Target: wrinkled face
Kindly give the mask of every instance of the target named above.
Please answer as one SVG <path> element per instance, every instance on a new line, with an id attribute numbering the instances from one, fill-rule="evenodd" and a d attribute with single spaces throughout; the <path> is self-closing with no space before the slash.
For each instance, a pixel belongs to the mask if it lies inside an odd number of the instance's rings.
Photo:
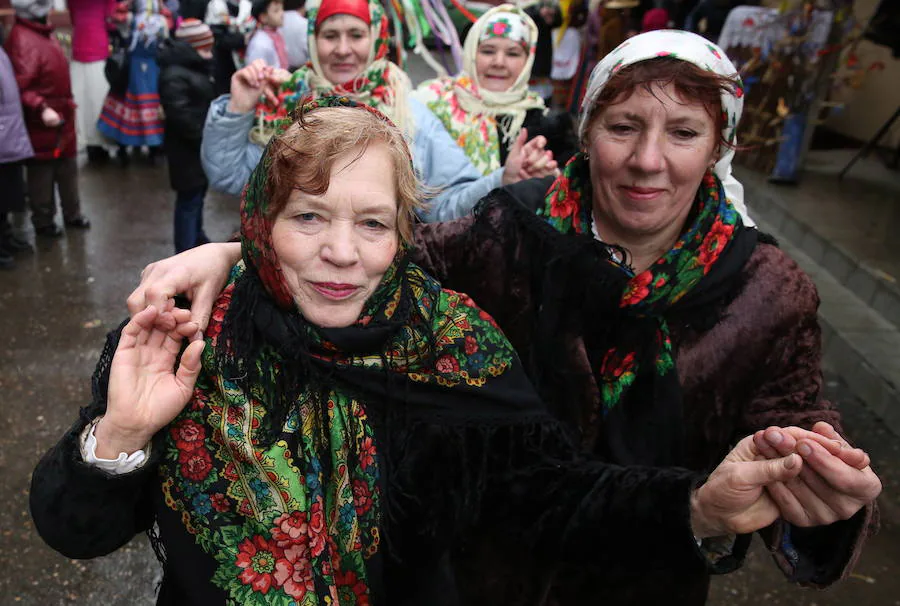
<path id="1" fill-rule="evenodd" d="M 272 228 L 272 242 L 288 287 L 300 311 L 307 320 L 320 327 L 347 327 L 359 318 L 365 302 L 375 291 L 398 250 L 399 240 L 397 225 L 397 194 L 393 176 L 395 169 L 387 145 L 373 142 L 362 156 L 357 159 L 358 149 L 335 159 L 327 192 L 319 197 L 294 190 L 285 207 L 277 216 Z"/>
<path id="2" fill-rule="evenodd" d="M 284 17 L 284 6 L 282 2 L 272 2 L 269 5 L 265 13 L 262 14 L 260 19 L 263 24 L 277 29 L 283 25 Z"/>
<path id="3" fill-rule="evenodd" d="M 589 132 L 590 172 L 594 195 L 593 206 L 601 236 L 607 241 L 610 236 L 627 237 L 632 244 L 641 239 L 673 234 L 672 245 L 681 232 L 694 200 L 704 174 L 716 161 L 720 135 L 711 116 L 702 104 L 681 99 L 671 84 L 654 86 L 653 94 L 642 88 L 637 89 L 626 101 L 611 105 L 595 118 Z M 611 232 L 604 237 L 604 226 Z"/>
<path id="4" fill-rule="evenodd" d="M 479 43 L 476 55 L 476 70 L 480 87 L 486 90 L 494 92 L 505 92 L 511 88 L 524 68 L 528 57 L 527 51 L 521 44 L 505 38 L 492 38 Z"/>
<path id="5" fill-rule="evenodd" d="M 370 28 L 362 19 L 348 15 L 335 15 L 325 20 L 319 27 L 316 36 L 316 49 L 323 72 L 322 76 L 334 84 L 343 84 L 357 77 L 366 68 L 372 43 Z"/>

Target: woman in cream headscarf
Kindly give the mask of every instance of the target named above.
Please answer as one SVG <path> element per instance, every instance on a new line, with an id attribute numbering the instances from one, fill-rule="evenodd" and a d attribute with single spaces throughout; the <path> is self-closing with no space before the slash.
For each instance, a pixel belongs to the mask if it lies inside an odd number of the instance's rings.
<path id="1" fill-rule="evenodd" d="M 546 158 L 546 163 L 557 162 L 564 163 L 575 151 L 574 133 L 569 115 L 556 113 L 549 115 L 542 98 L 527 89 L 534 60 L 538 31 L 534 22 L 522 9 L 504 3 L 484 13 L 471 28 L 464 43 L 463 71 L 457 76 L 440 78 L 424 82 L 416 89 L 414 96 L 428 106 L 477 168 L 486 175 L 504 163 L 509 149 L 523 128 L 527 129 L 529 137 L 544 135 L 554 158 Z"/>

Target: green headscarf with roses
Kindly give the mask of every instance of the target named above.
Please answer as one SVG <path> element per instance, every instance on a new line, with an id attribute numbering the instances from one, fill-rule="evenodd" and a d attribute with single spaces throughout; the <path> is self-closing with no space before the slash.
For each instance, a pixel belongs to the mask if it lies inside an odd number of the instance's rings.
<path id="1" fill-rule="evenodd" d="M 480 496 L 491 472 L 485 458 L 498 429 L 525 437 L 554 429 L 510 345 L 490 316 L 476 307 L 466 295 L 448 291 L 408 260 L 407 252 L 401 249 L 355 323 L 345 328 L 319 328 L 303 318 L 285 282 L 271 240 L 268 187 L 272 148 L 270 143 L 249 181 L 242 200 L 242 259 L 213 308 L 201 373 L 191 402 L 171 427 L 162 469 L 164 500 L 179 516 L 199 547 L 217 562 L 212 582 L 225 592 L 229 602 L 260 606 L 271 603 L 368 605 L 382 584 L 376 559 L 397 556 L 387 548 L 393 527 L 433 543 L 437 534 L 449 539 L 478 517 Z M 387 122 L 379 112 L 345 98 L 321 98 L 300 108 L 301 116 L 323 107 L 346 107 L 350 111 L 368 111 Z"/>

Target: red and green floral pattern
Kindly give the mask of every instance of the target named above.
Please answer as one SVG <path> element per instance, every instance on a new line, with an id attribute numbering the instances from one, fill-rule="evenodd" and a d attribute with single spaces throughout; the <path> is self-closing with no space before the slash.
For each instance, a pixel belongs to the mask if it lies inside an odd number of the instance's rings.
<path id="1" fill-rule="evenodd" d="M 470 76 L 462 75 L 456 78 L 440 78 L 424 83 L 417 89 L 416 94 L 440 121 L 451 136 L 476 168 L 484 175 L 490 174 L 501 167 L 500 140 L 497 127 L 497 120 L 493 115 L 467 112 L 461 105 L 457 90 L 457 86 L 471 91 L 477 89 Z"/>
<path id="2" fill-rule="evenodd" d="M 179 514 L 186 530 L 217 565 L 211 581 L 226 593 L 229 605 L 366 605 L 370 604 L 368 562 L 381 548 L 382 497 L 380 493 L 379 444 L 362 402 L 342 390 L 340 381 L 325 395 L 302 389 L 275 440 L 260 441 L 268 414 L 266 392 L 260 385 L 245 390 L 221 368 L 222 327 L 237 284 L 250 265 L 283 308 L 299 314 L 286 288 L 270 240 L 265 174 L 270 164 L 266 153 L 249 181 L 242 206 L 242 261 L 232 270 L 229 282 L 214 306 L 206 337 L 202 368 L 190 404 L 168 428 L 160 470 L 165 505 Z M 477 308 L 468 296 L 444 289 L 417 266 L 403 262 L 406 252 L 401 250 L 361 312 L 356 327 L 391 321 L 398 312 L 401 288 L 412 294 L 414 310 L 380 350 L 367 355 L 345 355 L 311 325 L 304 328 L 319 357 L 348 368 L 386 370 L 440 388 L 480 386 L 512 369 L 516 354 L 491 317 Z M 283 361 L 271 349 L 263 348 L 254 361 L 261 383 L 273 383 Z"/>
<path id="3" fill-rule="evenodd" d="M 311 76 L 315 71 L 312 63 L 298 68 L 279 89 L 276 103 L 263 98 L 256 108 L 256 125 L 253 129 L 261 134 L 259 142 L 264 142 L 290 125 L 292 112 L 304 101 L 311 97 L 350 97 L 371 107 L 385 111 L 397 101 L 390 83 L 392 71 L 401 69 L 386 59 L 390 48 L 390 35 L 387 17 L 382 6 L 376 1 L 369 1 L 371 23 L 376 24 L 373 28 L 373 44 L 370 63 L 362 73 L 351 81 L 336 86 L 310 86 Z M 317 8 L 311 8 L 308 16 L 310 45 L 315 45 L 315 19 Z"/>
<path id="4" fill-rule="evenodd" d="M 704 176 L 697 194 L 695 218 L 672 248 L 646 270 L 635 276 L 628 267 L 617 265 L 631 277 L 620 299 L 620 306 L 637 316 L 650 316 L 658 319 L 655 373 L 664 376 L 674 368 L 674 357 L 668 327 L 661 313 L 690 292 L 710 270 L 730 242 L 740 222 L 739 215 L 725 195 L 721 181 L 709 170 Z M 538 215 L 544 217 L 557 231 L 567 234 L 588 234 L 593 221 L 591 207 L 592 192 L 590 184 L 588 161 L 582 152 L 571 159 L 549 190 L 543 207 L 538 210 Z M 607 411 L 618 404 L 637 376 L 638 363 L 634 352 L 612 348 L 605 354 L 600 371 L 603 409 Z"/>

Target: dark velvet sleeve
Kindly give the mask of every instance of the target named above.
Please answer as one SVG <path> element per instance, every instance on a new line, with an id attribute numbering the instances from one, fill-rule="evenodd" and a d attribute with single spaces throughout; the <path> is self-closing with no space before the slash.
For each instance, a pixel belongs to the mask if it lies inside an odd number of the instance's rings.
<path id="1" fill-rule="evenodd" d="M 743 412 L 741 436 L 771 425 L 811 428 L 817 421 L 826 421 L 842 432 L 839 412 L 832 403 L 822 398 L 821 331 L 817 316 L 818 294 L 810 278 L 773 246 L 763 245 L 754 259 L 756 268 L 744 297 L 759 297 L 759 302 L 744 303 L 741 307 L 765 309 L 766 319 L 759 319 L 761 332 L 773 338 L 765 340 L 768 353 L 764 371 L 765 375 L 749 405 Z M 792 581 L 805 585 L 824 587 L 847 576 L 858 558 L 866 538 L 878 530 L 877 508 L 874 504 L 864 508 L 850 519 L 815 528 L 797 528 L 784 523 L 777 524 L 762 533 L 777 563 Z"/>
<path id="2" fill-rule="evenodd" d="M 541 267 L 540 255 L 541 237 L 526 230 L 511 215 L 515 212 L 533 216 L 535 206 L 540 203 L 552 180 L 542 179 L 529 181 L 496 190 L 478 205 L 475 215 L 449 222 L 416 225 L 413 260 L 441 283 L 442 287 L 468 294 L 478 306 L 492 315 L 522 358 L 527 348 L 534 322 L 532 305 L 533 293 Z"/>
<path id="3" fill-rule="evenodd" d="M 511 526 L 525 530 L 525 544 L 532 542 L 536 553 L 547 559 L 547 564 L 601 564 L 622 559 L 629 552 L 646 560 L 648 545 L 652 544 L 653 560 L 665 561 L 674 558 L 694 558 L 701 565 L 701 556 L 691 533 L 689 504 L 690 492 L 701 480 L 700 476 L 688 470 L 623 467 L 597 462 L 579 462 L 554 465 L 547 464 L 520 472 L 498 484 L 498 495 L 489 514 Z"/>
<path id="4" fill-rule="evenodd" d="M 30 494 L 30 510 L 37 532 L 49 546 L 69 558 L 84 559 L 109 554 L 127 543 L 138 533 L 150 529 L 154 518 L 150 492 L 156 479 L 154 451 L 159 453 L 159 448 L 151 448 L 151 458 L 140 468 L 127 474 L 111 475 L 83 462 L 80 447 L 80 435 L 90 421 L 105 412 L 110 364 L 118 342 L 120 329 L 109 334 L 92 380 L 93 402 L 82 410 L 79 418 L 56 445 L 43 456 L 33 473 Z"/>

